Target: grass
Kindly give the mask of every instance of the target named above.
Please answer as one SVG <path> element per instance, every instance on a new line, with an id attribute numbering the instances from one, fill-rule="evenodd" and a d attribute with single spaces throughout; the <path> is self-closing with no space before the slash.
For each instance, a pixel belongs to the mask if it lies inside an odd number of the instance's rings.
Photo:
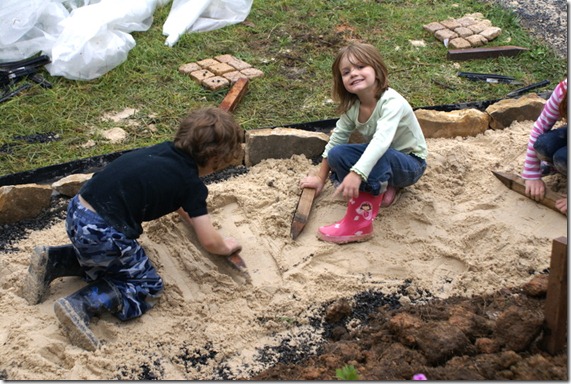
<path id="1" fill-rule="evenodd" d="M 156 10 L 152 27 L 148 31 L 132 33 L 137 44 L 129 53 L 128 60 L 100 78 L 90 81 L 75 81 L 42 73 L 53 85 L 52 90 L 36 86 L 11 100 L 0 104 L 0 176 L 93 156 L 150 145 L 171 138 L 180 120 L 189 110 L 208 105 L 219 106 L 228 89 L 211 92 L 178 73 L 179 65 L 223 54 L 231 54 L 248 62 L 266 74 L 251 81 L 248 92 L 234 113 L 244 130 L 335 118 L 335 106 L 330 102 L 331 66 L 336 50 L 354 38 L 371 43 L 380 49 L 388 66 L 391 86 L 405 96 L 414 107 L 496 99 L 521 86 L 475 82 L 457 76 L 458 71 L 502 74 L 514 77 L 526 85 L 546 79 L 551 81 L 550 90 L 566 75 L 567 61 L 555 54 L 548 45 L 530 37 L 514 14 L 482 1 L 422 0 L 256 0 L 246 22 L 209 32 L 184 34 L 173 48 L 164 45 L 162 26 L 170 10 L 170 4 Z M 504 32 L 488 46 L 517 45 L 530 49 L 516 57 L 455 62 L 446 59 L 447 48 L 421 28 L 424 24 L 479 11 Z M 128 131 L 128 139 L 120 144 L 111 144 L 101 137 L 100 131 L 118 126 Z M 126 107 L 138 110 L 127 125 L 102 120 L 105 114 L 123 111 Z M 427 46 L 419 48 L 410 44 L 409 40 L 424 40 Z M 33 140 L 46 135 L 54 140 Z M 94 140 L 95 146 L 83 146 L 90 140 Z"/>

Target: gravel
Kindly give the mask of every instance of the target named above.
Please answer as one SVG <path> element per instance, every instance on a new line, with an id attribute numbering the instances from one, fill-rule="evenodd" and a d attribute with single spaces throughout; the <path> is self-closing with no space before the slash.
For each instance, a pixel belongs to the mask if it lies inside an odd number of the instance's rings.
<path id="1" fill-rule="evenodd" d="M 553 47 L 554 51 L 562 57 L 567 57 L 568 49 L 568 43 L 567 39 L 568 29 L 567 23 L 568 11 L 568 5 L 566 1 L 560 0 L 484 0 L 484 2 L 497 4 L 516 13 L 521 20 L 521 24 L 531 35 Z"/>

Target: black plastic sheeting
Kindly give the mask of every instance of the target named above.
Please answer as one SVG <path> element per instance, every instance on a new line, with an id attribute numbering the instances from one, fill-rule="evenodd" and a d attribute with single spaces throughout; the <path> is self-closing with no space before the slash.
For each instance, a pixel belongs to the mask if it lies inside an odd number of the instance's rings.
<path id="1" fill-rule="evenodd" d="M 126 150 L 68 162 L 7 175 L 0 177 L 0 186 L 25 184 L 32 183 L 45 184 L 53 182 L 71 174 L 82 173 L 90 173 L 102 168 L 107 164 L 121 155 L 131 150 Z M 447 112 L 470 108 L 485 111 L 485 108 L 503 99 L 497 99 L 485 101 L 470 102 L 413 108 Z M 329 133 L 335 126 L 338 119 L 332 119 L 270 127 L 271 128 L 281 127 L 305 130 L 308 131 Z M 539 96 L 547 99 L 551 93 L 546 93 Z"/>

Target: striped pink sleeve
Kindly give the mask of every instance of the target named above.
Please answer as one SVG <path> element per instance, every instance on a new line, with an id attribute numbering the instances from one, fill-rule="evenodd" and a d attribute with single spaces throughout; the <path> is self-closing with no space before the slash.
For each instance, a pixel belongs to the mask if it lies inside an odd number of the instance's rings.
<path id="1" fill-rule="evenodd" d="M 527 147 L 523 170 L 521 175 L 523 179 L 541 179 L 541 175 L 540 162 L 533 147 L 538 136 L 552 129 L 555 123 L 560 119 L 559 106 L 561 103 L 563 98 L 567 91 L 567 78 L 559 83 L 546 103 L 540 115 L 535 122 L 531 131 Z"/>

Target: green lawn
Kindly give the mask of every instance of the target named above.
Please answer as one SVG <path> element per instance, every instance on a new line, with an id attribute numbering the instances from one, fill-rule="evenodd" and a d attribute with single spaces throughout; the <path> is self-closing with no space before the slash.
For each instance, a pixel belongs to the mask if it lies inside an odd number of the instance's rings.
<path id="1" fill-rule="evenodd" d="M 208 91 L 177 71 L 180 65 L 224 54 L 232 54 L 263 71 L 265 75 L 250 82 L 248 92 L 235 111 L 236 118 L 245 129 L 266 127 L 335 118 L 335 106 L 330 102 L 331 64 L 337 49 L 353 38 L 375 44 L 382 52 L 390 72 L 390 84 L 416 107 L 501 98 L 520 86 L 469 81 L 456 75 L 458 71 L 501 74 L 514 77 L 525 85 L 547 79 L 552 83 L 546 88 L 551 89 L 566 75 L 567 59 L 558 56 L 546 45 L 530 37 L 520 26 L 518 19 L 511 13 L 480 1 L 386 0 L 382 1 L 356 0 L 255 0 L 247 21 L 211 32 L 184 34 L 173 48 L 165 46 L 162 26 L 170 10 L 170 5 L 157 10 L 151 30 L 132 34 L 138 44 L 130 52 L 126 62 L 98 79 L 90 81 L 74 81 L 42 73 L 54 86 L 50 90 L 36 85 L 21 95 L 0 105 L 0 175 L 4 175 L 112 152 L 145 146 L 171 138 L 180 119 L 191 109 L 209 105 L 219 105 L 228 90 Z M 517 45 L 530 49 L 516 57 L 456 62 L 446 60 L 447 48 L 421 28 L 424 24 L 479 11 L 504 32 L 488 46 Z M 100 131 L 118 126 L 128 131 L 128 139 L 120 144 L 110 144 L 100 136 Z M 106 114 L 121 111 L 131 107 L 138 111 L 128 122 L 116 123 L 101 119 Z M 424 40 L 426 47 L 413 47 L 410 40 Z M 35 137 L 50 137 L 56 140 L 34 140 Z M 83 145 L 93 139 L 94 146 Z"/>

